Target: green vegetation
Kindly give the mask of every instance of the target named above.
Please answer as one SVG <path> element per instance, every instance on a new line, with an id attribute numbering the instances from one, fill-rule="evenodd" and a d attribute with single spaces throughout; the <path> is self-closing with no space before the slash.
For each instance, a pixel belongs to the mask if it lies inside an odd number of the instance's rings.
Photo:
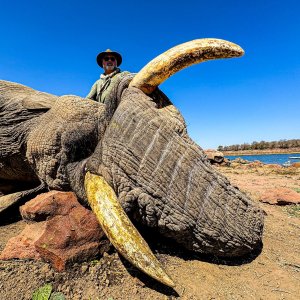
<path id="1" fill-rule="evenodd" d="M 53 294 L 52 292 L 50 299 L 48 300 L 66 300 L 65 296 L 60 292 L 55 292 Z"/>
<path id="2" fill-rule="evenodd" d="M 96 259 L 89 262 L 91 263 L 88 263 L 92 266 L 94 266 L 98 264 L 99 262 L 100 261 Z"/>
<path id="3" fill-rule="evenodd" d="M 34 292 L 32 296 L 32 300 L 66 300 L 65 296 L 60 292 L 53 292 L 52 294 L 52 285 L 50 284 L 45 284 L 45 285 L 41 287 L 35 291 Z"/>
<path id="4" fill-rule="evenodd" d="M 48 300 L 50 297 L 52 290 L 52 285 L 50 284 L 45 284 L 45 285 L 41 287 L 34 292 L 32 296 L 32 300 Z"/>
<path id="5" fill-rule="evenodd" d="M 287 213 L 291 216 L 295 217 L 300 218 L 300 205 L 288 205 L 285 209 Z"/>
<path id="6" fill-rule="evenodd" d="M 300 139 L 294 139 L 290 140 L 286 140 L 274 141 L 270 142 L 262 141 L 259 142 L 255 141 L 250 144 L 248 143 L 238 144 L 227 146 L 220 146 L 218 147 L 218 151 L 232 151 L 253 150 L 264 150 L 281 149 L 300 148 Z"/>

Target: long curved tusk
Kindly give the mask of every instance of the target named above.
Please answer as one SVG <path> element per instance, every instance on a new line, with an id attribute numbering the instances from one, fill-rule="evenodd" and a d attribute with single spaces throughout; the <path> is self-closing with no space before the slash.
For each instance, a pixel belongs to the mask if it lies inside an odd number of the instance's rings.
<path id="1" fill-rule="evenodd" d="M 198 39 L 178 45 L 172 48 L 158 56 L 151 61 L 134 77 L 129 86 L 138 88 L 147 94 L 152 93 L 158 85 L 177 72 L 189 66 L 209 60 L 225 58 L 239 57 L 244 54 L 244 50 L 239 46 L 233 43 L 219 39 L 205 38 L 207 39 Z"/>
<path id="2" fill-rule="evenodd" d="M 113 190 L 104 179 L 103 177 L 87 172 L 85 176 L 85 188 L 87 195 L 88 201 L 102 228 L 106 235 L 117 250 L 130 262 L 139 269 L 153 278 L 166 285 L 172 287 L 176 286 L 172 280 L 163 269 L 160 263 L 151 251 L 149 247 L 132 223 L 124 211 L 117 198 Z"/>

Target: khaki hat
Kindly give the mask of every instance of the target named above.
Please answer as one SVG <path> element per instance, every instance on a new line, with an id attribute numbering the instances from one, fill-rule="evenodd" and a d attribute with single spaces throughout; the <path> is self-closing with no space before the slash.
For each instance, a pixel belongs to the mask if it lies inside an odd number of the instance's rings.
<path id="1" fill-rule="evenodd" d="M 115 57 L 117 61 L 117 66 L 120 66 L 122 62 L 122 56 L 117 52 L 115 52 L 109 49 L 105 50 L 107 51 L 102 52 L 97 55 L 97 64 L 102 68 L 103 68 L 102 61 L 102 60 L 105 56 L 109 54 L 110 55 L 116 56 Z"/>

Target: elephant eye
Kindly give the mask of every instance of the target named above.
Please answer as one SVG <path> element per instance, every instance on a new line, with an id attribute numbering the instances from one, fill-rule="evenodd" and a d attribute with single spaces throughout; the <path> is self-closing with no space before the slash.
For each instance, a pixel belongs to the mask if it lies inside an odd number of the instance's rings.
<path id="1" fill-rule="evenodd" d="M 151 95 L 152 100 L 156 103 L 156 108 L 161 109 L 166 107 L 167 106 L 172 105 L 172 103 L 169 99 L 162 91 L 157 88 Z"/>

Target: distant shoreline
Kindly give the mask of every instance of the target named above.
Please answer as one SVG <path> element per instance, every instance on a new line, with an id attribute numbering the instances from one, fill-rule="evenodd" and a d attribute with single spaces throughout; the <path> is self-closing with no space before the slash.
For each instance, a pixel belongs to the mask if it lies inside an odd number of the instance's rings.
<path id="1" fill-rule="evenodd" d="M 249 155 L 260 155 L 279 154 L 300 154 L 300 148 L 296 148 L 284 149 L 276 148 L 278 149 L 273 149 L 255 150 L 248 150 L 230 151 L 221 151 L 224 155 L 225 156 L 230 156 Z"/>

